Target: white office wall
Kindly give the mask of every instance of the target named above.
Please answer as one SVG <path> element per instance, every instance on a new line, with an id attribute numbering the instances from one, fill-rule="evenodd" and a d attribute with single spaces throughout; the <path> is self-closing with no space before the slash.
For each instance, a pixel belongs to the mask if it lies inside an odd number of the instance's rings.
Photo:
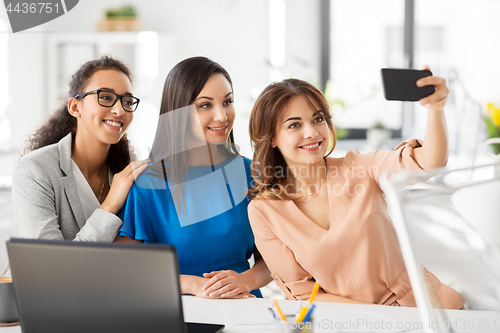
<path id="1" fill-rule="evenodd" d="M 266 0 L 248 1 L 203 1 L 199 0 L 179 1 L 153 1 L 146 0 L 132 2 L 137 9 L 144 30 L 153 30 L 172 35 L 176 38 L 177 49 L 173 51 L 177 62 L 187 57 L 199 55 L 205 55 L 222 64 L 233 78 L 235 94 L 235 104 L 239 114 L 249 114 L 253 101 L 250 93 L 255 86 L 265 86 L 269 80 L 267 60 L 269 55 L 268 36 L 268 8 Z M 15 146 L 22 146 L 29 133 L 39 126 L 48 113 L 54 110 L 44 110 L 46 90 L 53 88 L 45 86 L 46 79 L 45 66 L 46 36 L 53 33 L 79 33 L 96 31 L 96 24 L 103 16 L 106 8 L 123 5 L 121 1 L 108 1 L 89 0 L 79 3 L 72 11 L 57 19 L 42 25 L 37 29 L 47 33 L 21 33 L 13 34 L 9 44 L 10 73 L 9 84 L 13 103 L 10 108 L 15 115 L 12 120 L 12 140 Z M 246 150 L 249 154 L 248 136 L 240 137 L 241 145 L 246 144 Z M 237 121 L 238 129 L 247 132 L 247 126 Z M 26 99 L 28 92 L 31 97 Z"/>
<path id="2" fill-rule="evenodd" d="M 15 147 L 21 147 L 26 139 L 28 131 L 36 128 L 46 118 L 45 101 L 46 96 L 45 89 L 45 68 L 46 66 L 44 53 L 45 47 L 45 36 L 37 33 L 10 35 L 8 46 L 9 48 L 9 55 L 8 59 L 9 65 L 9 89 L 10 103 L 8 111 L 11 115 L 11 128 L 12 142 Z"/>
<path id="3" fill-rule="evenodd" d="M 10 123 L 10 119 L 8 119 L 7 110 L 7 106 L 9 102 L 8 95 L 9 97 L 8 90 L 9 87 L 8 82 L 8 40 L 9 34 L 4 33 L 8 31 L 8 23 L 1 19 L 0 20 L 0 73 L 3 73 L 0 76 L 0 144 L 9 140 L 11 135 Z"/>
<path id="4" fill-rule="evenodd" d="M 246 91 L 267 78 L 265 62 L 268 56 L 268 21 L 267 0 L 244 1 L 240 0 L 226 1 L 214 1 L 192 0 L 180 1 L 170 0 L 164 1 L 143 0 L 127 2 L 134 5 L 137 9 L 143 30 L 150 30 L 173 35 L 177 41 L 178 49 L 174 50 L 175 56 L 179 61 L 188 57 L 199 55 L 204 55 L 222 64 L 232 76 L 234 81 L 236 97 L 244 104 L 247 98 Z M 104 17 L 105 8 L 123 5 L 123 1 L 110 0 L 106 1 L 98 0 L 86 0 L 75 7 L 73 16 L 68 14 L 44 25 L 46 31 L 67 32 L 88 32 L 96 30 L 96 22 Z"/>
<path id="5" fill-rule="evenodd" d="M 236 141 L 242 148 L 242 152 L 249 157 L 251 153 L 248 134 L 248 116 L 256 96 L 270 81 L 269 50 L 269 0 L 204 0 L 168 1 L 138 0 L 128 2 L 136 7 L 144 30 L 151 30 L 175 36 L 177 48 L 173 50 L 175 62 L 191 56 L 204 55 L 209 57 L 223 65 L 233 78 L 237 115 L 235 126 Z M 52 110 L 44 110 L 46 91 L 51 88 L 46 85 L 46 38 L 52 34 L 95 32 L 97 21 L 103 18 L 106 8 L 119 7 L 125 3 L 120 0 L 87 0 L 81 2 L 70 12 L 52 21 L 28 31 L 9 35 L 9 86 L 12 103 L 10 110 L 15 115 L 12 120 L 12 143 L 17 147 L 22 147 L 29 134 L 35 130 Z M 286 0 L 286 68 L 290 69 L 286 74 L 314 81 L 319 77 L 319 0 L 308 1 Z M 304 67 L 295 59 L 300 59 L 310 64 Z M 0 10 L 0 19 L 7 19 L 5 13 Z M 296 22 L 305 22 L 299 26 Z"/>
<path id="6" fill-rule="evenodd" d="M 317 85 L 320 83 L 320 52 L 321 48 L 320 41 L 320 1 L 286 0 L 286 12 L 285 59 L 286 77 L 292 76 L 296 78 L 302 79 Z"/>
<path id="7" fill-rule="evenodd" d="M 500 1 L 494 0 L 443 0 L 439 1 L 427 0 L 418 0 L 416 4 L 416 24 L 420 26 L 444 27 L 443 49 L 442 58 L 438 59 L 440 66 L 445 70 L 451 68 L 459 69 L 462 79 L 473 98 L 483 104 L 490 102 L 500 103 L 500 63 L 499 59 L 500 49 Z M 426 63 L 424 58 L 420 57 L 416 66 Z"/>

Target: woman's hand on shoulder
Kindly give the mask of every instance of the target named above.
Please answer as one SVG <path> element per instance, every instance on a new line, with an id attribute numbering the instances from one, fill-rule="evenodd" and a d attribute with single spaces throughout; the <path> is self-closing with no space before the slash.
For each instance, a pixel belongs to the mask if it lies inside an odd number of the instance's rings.
<path id="1" fill-rule="evenodd" d="M 132 162 L 128 165 L 120 172 L 114 175 L 112 184 L 108 194 L 106 198 L 102 204 L 100 208 L 115 214 L 122 208 L 125 202 L 131 187 L 138 176 L 147 168 L 147 164 L 150 160 L 144 160 L 142 161 L 138 161 Z"/>
<path id="2" fill-rule="evenodd" d="M 442 110 L 446 103 L 449 90 L 446 85 L 446 81 L 444 78 L 435 76 L 427 76 L 417 81 L 417 86 L 420 87 L 431 85 L 435 85 L 435 92 L 432 94 L 418 101 L 420 104 L 429 110 Z M 424 66 L 423 70 L 429 70 L 429 66 Z"/>
<path id="3" fill-rule="evenodd" d="M 221 271 L 215 271 L 208 273 L 204 273 L 204 276 L 207 280 L 202 289 L 204 297 L 217 298 L 254 298 L 255 296 L 251 293 L 250 283 L 245 275 L 236 272 L 232 270 L 223 270 Z"/>

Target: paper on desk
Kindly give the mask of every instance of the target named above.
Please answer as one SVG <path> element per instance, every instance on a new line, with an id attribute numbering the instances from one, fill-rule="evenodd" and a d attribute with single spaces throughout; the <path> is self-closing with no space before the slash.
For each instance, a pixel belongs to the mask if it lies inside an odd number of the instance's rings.
<path id="1" fill-rule="evenodd" d="M 273 330 L 276 326 L 277 321 L 273 317 L 268 308 L 271 307 L 275 311 L 272 299 L 267 302 L 252 302 L 252 300 L 240 300 L 242 301 L 231 302 L 231 304 L 225 304 L 222 308 L 226 327 L 241 330 L 250 330 L 254 331 L 261 330 Z M 285 315 L 294 315 L 297 310 L 297 305 L 289 302 L 280 303 L 280 307 Z"/>
<path id="2" fill-rule="evenodd" d="M 343 308 L 341 304 L 336 304 L 333 307 L 330 303 L 326 306 L 322 304 L 316 308 L 314 315 L 314 332 L 369 332 L 404 332 L 400 329 L 397 329 L 399 321 L 389 317 L 361 310 L 347 309 Z M 276 323 L 267 307 L 274 307 L 270 299 L 268 303 L 256 302 L 252 302 L 248 300 L 243 300 L 239 302 L 223 305 L 223 311 L 226 327 L 239 330 L 250 330 L 254 331 L 265 330 L 272 330 L 276 327 Z M 285 315 L 291 315 L 296 314 L 297 305 L 290 302 L 284 302 L 279 304 Z"/>

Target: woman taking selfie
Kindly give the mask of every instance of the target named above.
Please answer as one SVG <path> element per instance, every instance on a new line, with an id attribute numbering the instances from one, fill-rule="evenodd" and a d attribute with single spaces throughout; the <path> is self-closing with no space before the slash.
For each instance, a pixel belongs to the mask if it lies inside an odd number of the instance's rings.
<path id="1" fill-rule="evenodd" d="M 15 211 L 15 216 L 22 237 L 31 238 L 110 242 L 114 240 L 122 221 L 115 215 L 123 205 L 134 178 L 134 173 L 140 173 L 147 166 L 145 162 L 130 163 L 129 144 L 125 134 L 140 100 L 133 96 L 130 71 L 122 62 L 105 56 L 99 59 L 87 62 L 71 77 L 68 103 L 53 114 L 47 122 L 32 136 L 26 149 L 29 153 L 23 156 L 17 164 L 14 172 L 12 194 Z"/>
<path id="2" fill-rule="evenodd" d="M 252 167 L 256 183 L 249 193 L 253 198 L 248 208 L 250 221 L 256 238 L 256 244 L 278 285 L 289 299 L 309 299 L 316 281 L 321 285 L 315 300 L 334 302 L 380 304 L 398 306 L 416 306 L 394 227 L 388 214 L 385 199 L 378 183 L 380 174 L 387 170 L 395 171 L 399 169 L 416 170 L 444 167 L 448 156 L 446 127 L 443 109 L 448 92 L 444 79 L 431 76 L 420 80 L 421 86 L 435 85 L 436 92 L 419 102 L 428 109 L 428 122 L 424 141 L 412 139 L 403 142 L 393 151 L 378 151 L 362 154 L 351 148 L 343 158 L 326 157 L 335 149 L 336 138 L 327 101 L 320 91 L 307 82 L 291 79 L 269 85 L 257 99 L 250 118 L 250 135 L 255 151 Z M 426 270 L 425 278 L 435 289 L 444 307 L 458 309 L 465 305 L 461 295 L 453 289 L 441 283 L 434 275 Z"/>
<path id="3" fill-rule="evenodd" d="M 177 249 L 180 267 L 180 284 L 182 293 L 215 298 L 233 298 L 262 297 L 259 288 L 270 282 L 270 274 L 259 253 L 255 250 L 254 239 L 247 215 L 247 192 L 251 184 L 250 160 L 239 155 L 234 142 L 232 128 L 235 117 L 232 82 L 228 73 L 219 64 L 204 57 L 193 57 L 182 61 L 171 70 L 166 79 L 161 105 L 159 123 L 150 156 L 151 164 L 132 187 L 121 215 L 123 222 L 117 241 L 130 241 L 171 244 Z M 248 260 L 254 253 L 255 265 L 250 268 Z"/>

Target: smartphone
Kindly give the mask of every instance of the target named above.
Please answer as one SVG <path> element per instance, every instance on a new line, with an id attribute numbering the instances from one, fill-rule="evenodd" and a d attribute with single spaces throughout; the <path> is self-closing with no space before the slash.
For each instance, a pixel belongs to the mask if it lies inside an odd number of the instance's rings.
<path id="1" fill-rule="evenodd" d="M 432 72 L 428 70 L 398 69 L 390 68 L 382 68 L 381 70 L 384 92 L 385 97 L 387 100 L 406 101 L 418 101 L 423 98 L 428 96 L 435 92 L 435 86 L 431 85 L 422 87 L 417 87 L 416 82 L 420 79 L 427 76 L 431 76 Z"/>

